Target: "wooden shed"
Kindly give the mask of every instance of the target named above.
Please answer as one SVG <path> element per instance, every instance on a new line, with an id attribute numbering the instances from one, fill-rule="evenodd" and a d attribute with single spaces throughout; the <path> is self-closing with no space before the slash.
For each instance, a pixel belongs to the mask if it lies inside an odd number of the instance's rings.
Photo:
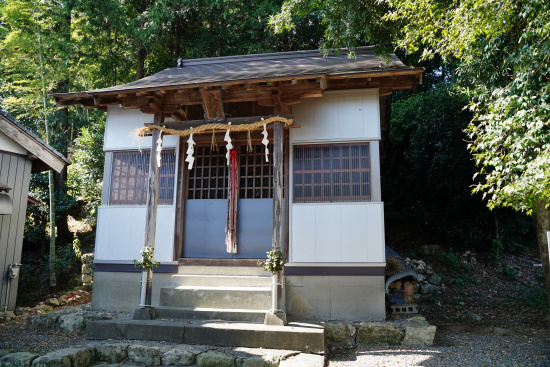
<path id="1" fill-rule="evenodd" d="M 5 112 L 0 111 L 0 311 L 9 311 L 15 308 L 19 276 L 19 272 L 28 198 L 28 193 L 31 174 L 50 169 L 60 172 L 66 164 L 70 163 L 65 157 L 18 123 Z"/>

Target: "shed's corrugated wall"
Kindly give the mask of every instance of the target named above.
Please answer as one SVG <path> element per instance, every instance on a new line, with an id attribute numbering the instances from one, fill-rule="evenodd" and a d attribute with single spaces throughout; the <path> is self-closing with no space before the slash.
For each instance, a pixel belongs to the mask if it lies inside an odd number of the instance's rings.
<path id="1" fill-rule="evenodd" d="M 13 310 L 15 307 L 18 284 L 18 278 L 13 280 L 10 288 L 9 298 L 7 294 L 8 288 L 8 265 L 14 263 L 20 263 L 26 213 L 28 193 L 32 163 L 24 157 L 16 155 L 0 152 L 0 181 L 13 189 L 9 192 L 13 205 L 13 211 L 11 215 L 0 215 L 0 311 L 3 311 L 6 304 L 7 296 L 9 300 L 8 305 L 8 310 Z"/>

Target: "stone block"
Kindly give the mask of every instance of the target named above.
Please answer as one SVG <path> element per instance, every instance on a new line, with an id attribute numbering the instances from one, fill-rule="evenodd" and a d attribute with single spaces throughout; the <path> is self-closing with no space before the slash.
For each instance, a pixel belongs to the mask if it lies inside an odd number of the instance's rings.
<path id="1" fill-rule="evenodd" d="M 46 301 L 46 302 L 48 305 L 55 306 L 59 306 L 60 304 L 58 299 L 56 298 L 51 298 Z"/>
<path id="2" fill-rule="evenodd" d="M 357 333 L 357 347 L 362 348 L 377 345 L 400 345 L 404 338 L 404 332 L 394 325 L 386 323 L 376 322 L 370 323 L 361 323 Z"/>
<path id="3" fill-rule="evenodd" d="M 105 313 L 100 314 L 84 312 L 77 312 L 73 313 L 64 314 L 59 316 L 55 325 L 54 326 L 56 330 L 65 333 L 84 333 L 87 323 L 91 321 L 103 320 L 111 318 L 111 316 Z"/>
<path id="4" fill-rule="evenodd" d="M 196 357 L 196 362 L 198 367 L 234 367 L 235 363 L 235 359 L 223 353 L 216 351 L 207 351 L 200 354 Z"/>
<path id="5" fill-rule="evenodd" d="M 0 358 L 4 357 L 5 355 L 10 354 L 10 351 L 8 350 L 0 349 Z"/>
<path id="6" fill-rule="evenodd" d="M 432 284 L 425 284 L 421 286 L 421 293 L 424 294 L 431 294 L 435 293 L 439 291 L 439 288 L 436 286 Z"/>
<path id="7" fill-rule="evenodd" d="M 132 345 L 128 347 L 128 358 L 134 362 L 143 363 L 148 366 L 160 366 L 161 362 L 160 347 L 152 347 L 141 345 Z"/>
<path id="8" fill-rule="evenodd" d="M 15 353 L 11 353 L 4 356 L 0 358 L 0 366 L 5 367 L 31 367 L 33 362 L 39 355 L 34 353 L 26 352 L 17 352 Z"/>
<path id="9" fill-rule="evenodd" d="M 286 313 L 283 311 L 277 310 L 275 311 L 268 311 L 265 316 L 264 320 L 264 324 L 267 325 L 274 325 L 283 326 L 287 324 Z"/>
<path id="10" fill-rule="evenodd" d="M 51 312 L 49 313 L 32 316 L 27 319 L 27 325 L 34 328 L 44 329 L 48 329 L 53 328 L 57 321 L 59 317 L 58 313 Z"/>
<path id="11" fill-rule="evenodd" d="M 129 344 L 125 343 L 110 343 L 108 344 L 102 344 L 96 346 L 96 355 L 98 360 L 103 362 L 114 363 L 118 363 L 123 361 L 128 358 L 128 351 Z"/>
<path id="12" fill-rule="evenodd" d="M 93 281 L 93 277 L 92 276 L 87 274 L 83 274 L 81 278 L 81 281 L 84 283 L 88 283 L 92 281 Z"/>
<path id="13" fill-rule="evenodd" d="M 436 326 L 431 325 L 422 317 L 415 317 L 410 319 L 407 323 L 405 333 L 405 337 L 402 344 L 409 346 L 432 346 L 436 331 Z"/>
<path id="14" fill-rule="evenodd" d="M 94 348 L 90 346 L 85 347 L 77 348 L 76 347 L 57 350 L 46 354 L 33 360 L 32 367 L 61 367 L 59 366 L 68 367 L 89 367 L 94 357 Z"/>
<path id="15" fill-rule="evenodd" d="M 325 323 L 325 330 L 326 344 L 328 348 L 355 348 L 355 342 L 356 330 L 355 326 L 349 324 L 332 322 Z"/>
<path id="16" fill-rule="evenodd" d="M 172 365 L 185 366 L 191 366 L 195 363 L 196 357 L 191 346 L 185 345 L 179 345 L 169 350 L 163 354 L 162 359 L 162 364 L 168 366 Z"/>
<path id="17" fill-rule="evenodd" d="M 442 278 L 438 275 L 435 273 L 433 273 L 429 279 L 429 283 L 433 284 L 434 285 L 439 286 L 441 284 Z"/>

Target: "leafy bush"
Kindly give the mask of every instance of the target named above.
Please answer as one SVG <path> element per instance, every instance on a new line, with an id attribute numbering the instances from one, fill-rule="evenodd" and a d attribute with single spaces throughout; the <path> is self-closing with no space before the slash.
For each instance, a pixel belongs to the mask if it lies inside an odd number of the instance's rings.
<path id="1" fill-rule="evenodd" d="M 387 159 L 382 166 L 382 194 L 386 207 L 386 214 L 389 232 L 409 233 L 408 243 L 439 244 L 459 249 L 491 250 L 496 233 L 495 223 L 498 223 L 502 250 L 514 252 L 535 244 L 533 222 L 526 215 L 506 209 L 489 210 L 479 194 L 473 196 L 471 192 L 476 167 L 467 148 L 467 136 L 464 131 L 473 117 L 469 111 L 463 110 L 469 101 L 469 96 L 452 87 L 442 83 L 425 92 L 396 101 L 392 104 L 390 136 Z"/>

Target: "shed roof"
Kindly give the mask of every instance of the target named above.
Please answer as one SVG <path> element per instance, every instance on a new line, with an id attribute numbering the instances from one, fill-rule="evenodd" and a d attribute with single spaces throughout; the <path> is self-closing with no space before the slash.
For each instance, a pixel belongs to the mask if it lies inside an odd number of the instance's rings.
<path id="1" fill-rule="evenodd" d="M 404 65 L 395 55 L 391 55 L 391 59 L 388 63 L 382 58 L 374 54 L 371 46 L 357 47 L 355 58 L 347 58 L 348 49 L 341 49 L 338 55 L 324 55 L 318 50 L 296 51 L 195 59 L 182 60 L 182 67 L 175 67 L 166 69 L 158 73 L 130 83 L 86 92 L 64 93 L 57 93 L 52 95 L 58 100 L 62 99 L 79 98 L 109 94 L 190 87 L 195 87 L 243 82 L 282 80 L 296 78 L 337 77 L 354 77 L 371 75 L 408 74 L 421 75 L 423 68 L 411 68 Z"/>
<path id="2" fill-rule="evenodd" d="M 51 168 L 58 172 L 60 172 L 66 164 L 70 164 L 71 162 L 59 152 L 45 142 L 18 122 L 6 112 L 0 110 L 0 131 L 1 131 L 29 151 L 35 160 L 33 163 L 32 170 L 33 173 L 43 171 Z"/>

